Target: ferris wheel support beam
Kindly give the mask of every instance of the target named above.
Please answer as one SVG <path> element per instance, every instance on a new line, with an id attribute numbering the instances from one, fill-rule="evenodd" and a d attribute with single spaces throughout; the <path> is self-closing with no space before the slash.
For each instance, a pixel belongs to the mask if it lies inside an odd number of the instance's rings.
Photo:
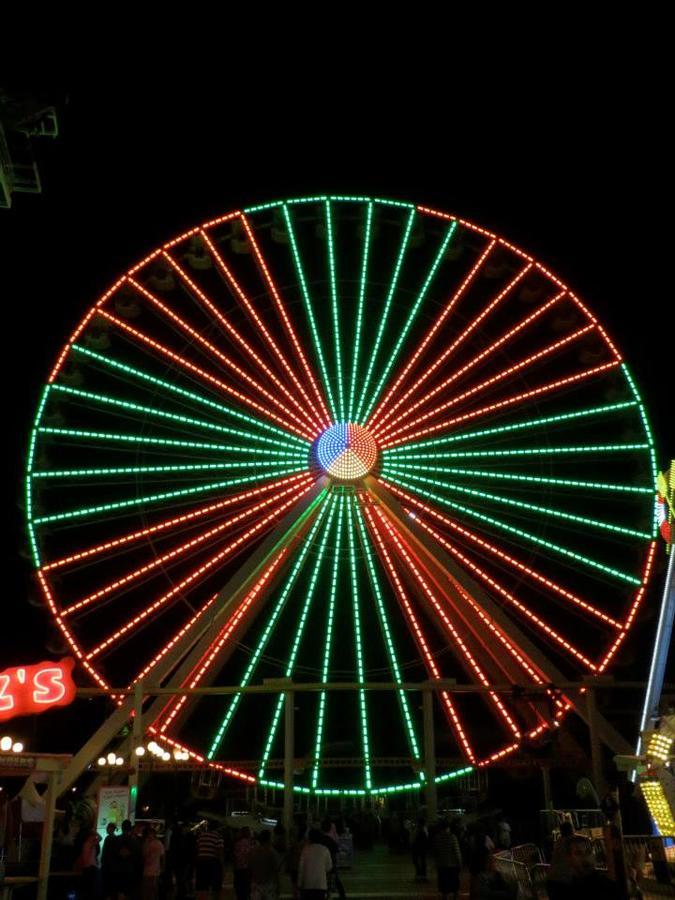
<path id="1" fill-rule="evenodd" d="M 370 475 L 363 480 L 367 491 L 393 521 L 398 529 L 442 577 L 451 582 L 456 581 L 471 595 L 478 600 L 484 611 L 516 646 L 545 674 L 548 681 L 557 684 L 564 683 L 566 679 L 554 664 L 536 647 L 515 622 L 511 620 L 474 579 L 469 576 L 442 548 L 430 540 L 423 530 L 410 518 L 396 498 L 379 482 Z M 614 753 L 629 754 L 633 751 L 630 743 L 619 733 L 613 725 L 596 710 L 593 716 L 593 726 L 602 741 Z M 578 715 L 590 729 L 591 723 L 584 698 L 569 697 L 569 701 Z"/>
<path id="2" fill-rule="evenodd" d="M 232 576 L 219 593 L 214 605 L 215 611 L 208 622 L 200 621 L 178 641 L 164 662 L 153 680 L 159 677 L 158 684 L 173 672 L 167 686 L 182 687 L 203 656 L 238 603 L 253 585 L 255 579 L 282 544 L 294 544 L 305 531 L 312 511 L 326 487 L 327 479 L 322 476 L 284 517 L 274 530 L 244 564 Z M 159 696 L 143 714 L 143 730 L 158 721 L 175 698 Z M 202 684 L 210 684 L 232 649 L 231 642 L 227 642 L 201 680 Z M 174 727 L 179 717 L 184 717 L 192 701 L 188 700 L 173 723 Z M 283 566 L 279 568 L 274 578 L 278 578 Z"/>

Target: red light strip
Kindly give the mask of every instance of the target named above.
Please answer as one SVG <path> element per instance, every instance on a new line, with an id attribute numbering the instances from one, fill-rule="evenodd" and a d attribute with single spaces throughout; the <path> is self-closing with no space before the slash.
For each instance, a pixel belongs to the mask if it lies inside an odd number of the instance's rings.
<path id="1" fill-rule="evenodd" d="M 51 611 L 56 623 L 78 661 L 85 669 L 95 682 L 102 688 L 109 690 L 110 686 L 100 674 L 88 663 L 87 659 L 72 636 L 69 630 L 58 611 L 45 576 L 41 570 L 37 570 L 37 576 L 43 592 L 46 601 Z"/>
<path id="2" fill-rule="evenodd" d="M 292 497 L 279 508 L 270 513 L 212 557 L 206 562 L 194 570 L 187 576 L 138 614 L 128 621 L 111 635 L 91 650 L 86 657 L 87 661 L 94 658 L 118 639 L 137 626 L 189 585 L 238 548 L 252 537 L 274 521 L 283 511 L 291 506 L 296 502 L 296 498 Z"/>
<path id="3" fill-rule="evenodd" d="M 308 411 L 276 375 L 249 343 L 229 321 L 209 298 L 188 275 L 185 271 L 168 253 L 164 252 L 163 256 L 193 293 L 199 298 L 204 305 L 221 324 L 225 330 L 252 358 L 256 364 L 278 388 L 282 392 L 282 396 L 286 397 L 307 420 L 313 428 L 321 428 L 320 419 L 312 417 Z"/>
<path id="4" fill-rule="evenodd" d="M 457 290 L 445 306 L 412 355 L 402 371 L 387 391 L 375 409 L 369 420 L 369 428 L 373 426 L 385 408 L 390 398 L 394 396 L 399 387 L 417 363 L 434 336 L 443 324 L 464 292 L 473 280 L 497 242 L 493 238 Z M 393 411 L 408 397 L 408 391 L 403 396 L 390 410 Z M 387 421 L 388 413 L 382 421 Z"/>
<path id="5" fill-rule="evenodd" d="M 502 409 L 519 402 L 580 381 L 605 371 L 616 368 L 621 364 L 617 360 L 584 370 L 574 375 L 552 381 L 538 387 L 512 396 L 456 417 L 426 428 L 407 436 L 381 443 L 381 449 L 385 449 L 415 440 L 421 437 L 449 428 L 454 425 L 488 414 L 497 410 Z"/>
<path id="6" fill-rule="evenodd" d="M 624 640 L 636 616 L 643 599 L 653 564 L 657 543 L 656 541 L 651 541 L 643 569 L 642 583 L 637 591 L 624 626 L 622 633 L 617 636 L 598 668 L 598 672 L 602 673 L 606 668 L 618 650 L 621 644 Z"/>
<path id="7" fill-rule="evenodd" d="M 146 299 L 169 319 L 177 325 L 195 341 L 231 370 L 238 377 L 268 400 L 302 428 L 309 428 L 311 433 L 315 425 L 308 416 L 304 422 L 294 413 L 280 401 L 278 397 L 266 389 L 255 379 L 247 373 L 228 356 L 222 352 L 149 291 L 134 279 L 129 278 L 128 282 Z M 285 388 L 281 396 L 285 396 L 289 393 Z"/>
<path id="8" fill-rule="evenodd" d="M 318 422 L 323 423 L 321 414 L 310 400 L 307 392 L 262 320 L 256 311 L 248 297 L 239 284 L 233 273 L 227 265 L 206 232 L 202 229 L 201 236 L 212 254 L 217 266 L 253 321 L 258 332 L 263 335 L 267 343 L 284 370 L 291 379 L 293 383 L 300 392 L 309 409 L 311 409 Z M 318 430 L 322 430 L 325 425 L 321 424 Z M 327 425 L 330 420 L 326 419 Z"/>
<path id="9" fill-rule="evenodd" d="M 99 314 L 126 332 L 132 335 L 138 340 L 158 351 L 168 358 L 178 363 L 185 369 L 198 375 L 208 383 L 214 385 L 224 392 L 255 409 L 265 417 L 270 419 L 281 425 L 285 430 L 294 432 L 303 438 L 309 440 L 313 439 L 312 433 L 305 430 L 300 430 L 286 420 L 280 418 L 264 406 L 258 403 L 224 382 L 206 372 L 202 369 L 171 350 L 152 338 L 104 310 L 99 310 Z"/>
<path id="10" fill-rule="evenodd" d="M 285 484 L 293 484 L 302 480 L 307 486 L 314 480 L 306 473 L 299 474 L 285 477 L 253 489 L 246 490 L 218 502 L 199 507 L 191 511 L 163 521 L 149 527 L 135 531 L 68 556 L 61 558 L 43 566 L 41 571 L 46 572 L 63 567 L 75 562 L 79 562 L 90 557 L 164 530 L 218 510 L 281 487 Z"/>
<path id="11" fill-rule="evenodd" d="M 167 736 L 159 733 L 155 727 L 149 726 L 148 732 L 174 748 L 188 753 L 191 758 L 200 762 L 215 770 L 236 778 L 250 784 L 256 784 L 256 778 L 248 774 L 219 763 L 210 760 L 183 745 L 182 743 Z"/>
<path id="12" fill-rule="evenodd" d="M 441 674 L 429 649 L 421 626 L 413 611 L 405 590 L 368 506 L 364 504 L 363 508 L 371 530 L 386 566 L 397 597 L 424 658 L 427 670 L 434 680 L 441 680 Z M 440 692 L 448 719 L 455 732 L 459 743 L 471 763 L 475 763 L 476 758 L 461 723 L 459 716 L 448 692 L 444 690 Z"/>
<path id="13" fill-rule="evenodd" d="M 418 390 L 421 386 L 470 335 L 486 317 L 532 268 L 532 263 L 528 263 L 497 296 L 492 299 L 488 304 L 460 333 L 450 345 L 422 372 L 408 389 L 399 402 L 402 402 Z M 385 416 L 385 421 L 393 411 L 391 409 L 389 415 Z"/>
<path id="14" fill-rule="evenodd" d="M 302 349 L 301 344 L 289 318 L 287 312 L 256 241 L 251 227 L 245 215 L 241 213 L 241 219 L 256 257 L 264 275 L 275 302 L 279 314 L 306 376 L 319 403 L 320 409 L 323 416 L 323 421 L 326 426 L 331 423 L 331 418 L 321 391 L 316 381 Z"/>
<path id="15" fill-rule="evenodd" d="M 552 298 L 511 329 L 464 365 L 449 376 L 441 383 L 415 402 L 412 407 L 407 407 L 404 415 L 409 415 L 411 411 L 417 408 L 425 403 L 438 393 L 467 372 L 543 314 L 564 296 L 566 292 L 561 292 Z M 385 419 L 393 413 L 395 408 L 406 399 L 405 395 L 390 410 Z M 390 422 L 387 430 L 404 416 L 400 415 Z"/>
<path id="16" fill-rule="evenodd" d="M 439 405 L 406 423 L 404 427 L 391 431 L 394 425 L 403 419 L 407 419 L 408 415 L 415 409 L 426 402 L 445 386 L 444 382 L 408 408 L 405 413 L 390 421 L 384 432 L 391 437 L 406 431 L 458 404 L 483 390 L 496 384 L 552 354 L 593 330 L 595 326 L 590 324 L 579 329 L 510 366 Z M 382 435 L 376 435 L 380 440 Z"/>
<path id="17" fill-rule="evenodd" d="M 144 667 L 133 680 L 135 682 L 147 676 L 157 663 L 163 659 L 183 636 L 189 631 L 197 620 L 202 617 L 218 598 L 218 593 L 214 593 L 206 602 L 174 635 L 150 661 Z"/>
<path id="18" fill-rule="evenodd" d="M 193 689 L 199 684 L 222 648 L 232 635 L 253 603 L 288 553 L 288 547 L 284 547 L 278 554 L 224 625 L 190 674 L 187 687 Z M 163 721 L 160 728 L 161 733 L 165 732 L 187 701 L 189 696 L 185 695 L 174 701 L 174 709 L 166 715 L 166 709 L 162 715 Z"/>
<path id="19" fill-rule="evenodd" d="M 484 236 L 497 240 L 501 246 L 506 247 L 520 257 L 534 263 L 533 258 L 517 247 L 509 243 L 486 229 L 476 225 L 473 223 L 427 207 L 417 206 L 418 211 L 446 220 L 456 220 L 460 224 L 469 229 Z"/>
<path id="20" fill-rule="evenodd" d="M 443 608 L 399 538 L 380 509 L 376 507 L 375 511 L 395 544 L 399 553 L 417 580 L 424 593 L 432 604 L 444 626 L 460 649 L 473 672 L 483 686 L 489 688 L 490 683 L 482 669 L 473 655 L 460 636 Z M 516 737 L 520 737 L 520 733 L 515 723 L 497 694 L 493 691 L 488 691 L 489 696 L 510 729 Z"/>
<path id="21" fill-rule="evenodd" d="M 299 499 L 308 489 L 304 488 L 298 492 L 296 486 L 292 486 L 271 497 L 267 498 L 229 518 L 223 522 L 187 541 L 159 556 L 154 556 L 151 561 L 137 568 L 94 592 L 64 608 L 63 613 L 64 617 L 71 615 L 154 570 L 170 560 L 176 560 L 191 549 L 228 530 L 265 508 L 280 501 L 290 493 L 295 492 L 295 499 Z"/>
<path id="22" fill-rule="evenodd" d="M 407 493 L 396 485 L 381 479 L 383 484 L 397 496 L 415 506 L 479 546 L 534 580 L 545 586 L 565 599 L 571 602 L 615 628 L 621 630 L 623 626 L 617 621 L 587 602 L 534 569 L 526 565 L 460 524 L 448 518 L 438 511 L 412 495 Z"/>
<path id="23" fill-rule="evenodd" d="M 549 636 L 563 647 L 579 661 L 593 671 L 597 668 L 592 662 L 565 639 L 533 613 L 503 586 L 446 540 L 426 523 L 418 519 L 420 526 L 429 533 L 446 549 L 456 558 L 488 584 Z"/>

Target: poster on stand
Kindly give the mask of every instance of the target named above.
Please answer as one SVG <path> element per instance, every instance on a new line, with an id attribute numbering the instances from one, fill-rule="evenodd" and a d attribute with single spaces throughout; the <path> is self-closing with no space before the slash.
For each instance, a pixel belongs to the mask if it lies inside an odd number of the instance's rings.
<path id="1" fill-rule="evenodd" d="M 116 825 L 116 834 L 121 834 L 121 823 L 129 817 L 130 803 L 130 791 L 129 786 L 107 786 L 99 789 L 98 798 L 98 806 L 96 830 L 103 841 L 106 836 L 106 827 L 111 823 Z"/>

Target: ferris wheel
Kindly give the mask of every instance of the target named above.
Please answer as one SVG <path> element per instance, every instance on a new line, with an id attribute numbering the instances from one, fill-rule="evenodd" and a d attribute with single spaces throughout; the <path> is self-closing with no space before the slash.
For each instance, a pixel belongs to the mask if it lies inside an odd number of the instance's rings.
<path id="1" fill-rule="evenodd" d="M 569 288 L 531 256 L 491 232 L 449 214 L 401 202 L 356 196 L 317 196 L 260 205 L 203 223 L 145 256 L 90 308 L 59 355 L 38 403 L 27 462 L 28 532 L 38 579 L 50 612 L 82 667 L 104 689 L 135 683 L 237 686 L 230 696 L 167 696 L 153 706 L 152 734 L 245 782 L 282 787 L 274 770 L 283 740 L 283 693 L 253 695 L 244 689 L 270 678 L 328 684 L 343 681 L 354 689 L 297 694 L 296 754 L 309 761 L 294 790 L 307 793 L 377 794 L 421 786 L 421 711 L 405 683 L 446 679 L 481 686 L 482 693 L 437 691 L 435 706 L 438 783 L 500 759 L 559 725 L 572 701 L 552 690 L 547 704 L 490 689 L 496 684 L 550 683 L 554 672 L 573 679 L 605 672 L 619 653 L 643 600 L 655 552 L 655 455 L 646 413 L 630 371 L 599 320 Z M 367 689 L 373 681 L 403 686 L 380 694 Z M 254 774 L 235 763 L 254 758 Z"/>

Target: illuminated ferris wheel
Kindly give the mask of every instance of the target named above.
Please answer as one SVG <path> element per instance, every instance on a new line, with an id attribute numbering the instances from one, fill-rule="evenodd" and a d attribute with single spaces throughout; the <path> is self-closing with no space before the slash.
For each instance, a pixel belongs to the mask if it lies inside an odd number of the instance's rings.
<path id="1" fill-rule="evenodd" d="M 353 685 L 353 690 L 297 693 L 296 755 L 309 761 L 294 790 L 309 793 L 374 794 L 421 786 L 421 711 L 409 691 L 370 692 L 368 683 L 449 679 L 481 686 L 482 693 L 437 692 L 435 710 L 439 782 L 501 758 L 560 723 L 571 701 L 554 691 L 546 704 L 491 690 L 492 685 L 551 681 L 605 672 L 620 649 L 642 602 L 654 555 L 655 454 L 644 407 L 627 366 L 598 320 L 563 283 L 525 252 L 478 226 L 441 212 L 378 198 L 319 196 L 265 204 L 209 221 L 168 242 L 135 265 L 89 310 L 60 354 L 40 399 L 30 443 L 27 472 L 28 531 L 39 582 L 50 611 L 81 665 L 104 688 L 134 683 L 239 686 L 231 696 L 167 696 L 153 705 L 152 733 L 245 781 L 280 787 L 274 761 L 281 757 L 283 693 L 253 695 L 242 690 L 270 678 Z M 254 758 L 254 774 L 235 763 Z"/>

